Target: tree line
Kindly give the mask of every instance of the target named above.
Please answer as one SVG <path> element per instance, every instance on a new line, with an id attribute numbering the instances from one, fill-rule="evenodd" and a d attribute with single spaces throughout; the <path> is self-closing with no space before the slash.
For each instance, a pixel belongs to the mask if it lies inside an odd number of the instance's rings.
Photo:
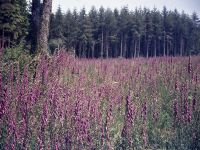
<path id="1" fill-rule="evenodd" d="M 59 7 L 56 13 L 51 15 L 50 28 L 50 36 L 49 43 L 52 50 L 59 46 L 64 46 L 68 49 L 74 49 L 77 56 L 90 58 L 97 57 L 124 57 L 129 58 L 143 56 L 147 57 L 172 55 L 173 56 L 180 56 L 192 54 L 198 54 L 200 51 L 200 28 L 199 19 L 196 13 L 194 13 L 190 16 L 184 12 L 180 13 L 175 9 L 174 11 L 168 11 L 165 6 L 161 12 L 155 8 L 152 10 L 145 8 L 137 8 L 133 11 L 130 11 L 127 7 L 123 7 L 121 10 L 115 9 L 114 10 L 101 8 L 98 10 L 94 7 L 87 13 L 84 8 L 79 12 L 75 9 L 72 11 L 69 10 L 63 14 L 61 8 Z"/>
<path id="2" fill-rule="evenodd" d="M 134 10 L 129 10 L 128 7 L 123 7 L 121 10 L 115 9 L 114 10 L 101 8 L 97 9 L 93 6 L 88 13 L 84 8 L 80 11 L 74 10 L 68 10 L 64 14 L 59 6 L 55 14 L 51 13 L 52 0 L 32 0 L 29 6 L 26 0 L 0 0 L 0 43 L 1 47 L 7 47 L 14 46 L 22 42 L 28 45 L 31 54 L 34 54 L 38 52 L 46 52 L 48 48 L 53 53 L 56 48 L 64 47 L 68 50 L 73 50 L 78 57 L 94 58 L 124 57 L 129 58 L 142 56 L 146 57 L 159 56 L 180 56 L 200 53 L 200 24 L 198 16 L 196 13 L 189 15 L 183 12 L 181 13 L 176 10 L 173 11 L 167 10 L 165 6 L 161 12 L 155 8 L 152 10 L 145 8 L 137 8 Z"/>

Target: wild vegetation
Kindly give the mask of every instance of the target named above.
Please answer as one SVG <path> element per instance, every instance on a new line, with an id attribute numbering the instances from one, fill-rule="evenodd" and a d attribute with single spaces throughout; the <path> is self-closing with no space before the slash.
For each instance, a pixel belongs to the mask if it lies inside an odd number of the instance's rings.
<path id="1" fill-rule="evenodd" d="M 75 58 L 63 51 L 59 51 L 50 58 L 42 55 L 33 61 L 21 66 L 17 63 L 10 62 L 9 64 L 1 63 L 0 80 L 0 149 L 108 149 L 199 149 L 200 129 L 200 105 L 199 101 L 200 97 L 200 57 L 169 57 L 126 59 L 90 59 L 92 60 Z"/>
<path id="2" fill-rule="evenodd" d="M 170 149 L 185 150 L 192 149 L 196 150 L 200 149 L 200 57 L 200 23 L 196 12 L 192 16 L 176 11 L 168 11 L 165 6 L 162 12 L 155 8 L 151 10 L 138 8 L 131 12 L 126 6 L 120 10 L 114 10 L 101 8 L 97 10 L 93 7 L 87 14 L 84 8 L 79 12 L 70 10 L 63 14 L 59 7 L 55 14 L 51 14 L 52 0 L 32 0 L 29 7 L 26 0 L 0 0 L 0 149 L 53 149 L 57 150 L 62 149 L 106 149 Z"/>

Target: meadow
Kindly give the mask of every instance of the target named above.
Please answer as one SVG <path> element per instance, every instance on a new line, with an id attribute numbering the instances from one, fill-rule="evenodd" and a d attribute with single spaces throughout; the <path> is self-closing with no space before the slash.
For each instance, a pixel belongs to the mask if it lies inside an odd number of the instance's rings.
<path id="1" fill-rule="evenodd" d="M 60 51 L 50 57 L 41 56 L 34 60 L 22 66 L 15 62 L 5 64 L 1 62 L 0 77 L 0 149 L 53 149 L 57 150 L 66 149 L 83 150 L 114 149 L 118 150 L 123 149 L 175 149 L 179 150 L 194 149 L 200 149 L 200 56 L 182 57 L 165 57 L 126 59 L 121 58 L 113 59 L 77 59 L 63 51 Z"/>

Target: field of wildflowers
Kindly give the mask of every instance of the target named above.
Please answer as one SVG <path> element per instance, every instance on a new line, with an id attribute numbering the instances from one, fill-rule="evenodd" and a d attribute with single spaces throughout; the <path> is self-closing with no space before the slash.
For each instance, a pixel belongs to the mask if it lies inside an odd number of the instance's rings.
<path id="1" fill-rule="evenodd" d="M 182 150 L 187 149 L 200 149 L 200 56 L 188 57 L 169 57 L 126 59 L 81 59 L 75 58 L 60 50 L 58 53 L 49 58 L 43 56 L 27 64 L 22 67 L 16 62 L 5 64 L 0 60 L 0 143 L 0 149 L 50 149 L 60 150 L 62 149 L 73 150 L 118 149 L 178 149 Z"/>

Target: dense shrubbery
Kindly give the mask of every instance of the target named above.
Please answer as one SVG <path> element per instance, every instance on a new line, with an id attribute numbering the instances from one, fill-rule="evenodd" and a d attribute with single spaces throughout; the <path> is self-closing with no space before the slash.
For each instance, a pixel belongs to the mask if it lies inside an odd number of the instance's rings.
<path id="1" fill-rule="evenodd" d="M 140 58 L 132 60 L 121 59 L 97 60 L 76 59 L 68 55 L 64 52 L 59 52 L 50 58 L 42 56 L 35 62 L 34 69 L 32 64 L 25 64 L 23 71 L 20 71 L 18 62 L 9 64 L 9 73 L 2 75 L 2 71 L 8 68 L 1 68 L 0 73 L 0 141 L 0 149 L 97 149 L 166 149 L 199 149 L 200 129 L 200 105 L 199 101 L 200 95 L 200 57 L 174 57 L 165 57 L 146 59 Z"/>
<path id="2" fill-rule="evenodd" d="M 5 75 L 9 74 L 10 69 L 11 65 L 11 64 L 15 66 L 18 65 L 19 65 L 20 72 L 21 71 L 23 71 L 25 65 L 27 64 L 31 64 L 32 61 L 32 60 L 31 56 L 30 56 L 28 51 L 24 50 L 25 47 L 24 44 L 18 44 L 20 45 L 13 47 L 15 48 L 7 48 L 3 50 L 3 49 L 1 50 L 2 56 L 0 61 L 1 65 L 4 69 L 2 71 L 3 74 Z M 33 65 L 30 65 L 30 66 L 31 67 Z"/>
<path id="3" fill-rule="evenodd" d="M 3 54 L 3 62 L 6 63 L 11 63 L 18 62 L 22 63 L 22 65 L 29 62 L 31 59 L 30 54 L 29 56 L 29 51 L 27 50 L 26 52 L 24 49 L 24 45 L 22 44 L 18 44 L 20 45 L 13 47 L 15 48 L 7 48 L 4 50 L 2 50 Z"/>

